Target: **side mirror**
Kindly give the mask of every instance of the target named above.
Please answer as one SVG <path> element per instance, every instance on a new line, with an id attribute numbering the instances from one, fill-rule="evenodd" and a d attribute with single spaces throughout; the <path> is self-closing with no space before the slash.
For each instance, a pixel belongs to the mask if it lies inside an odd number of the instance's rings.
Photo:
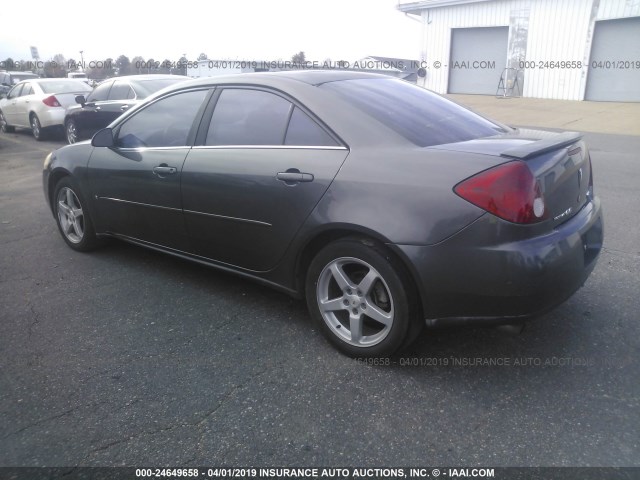
<path id="1" fill-rule="evenodd" d="M 79 105 L 84 106 L 86 102 L 84 95 L 76 95 L 75 98 L 76 103 L 81 104 Z"/>
<path id="2" fill-rule="evenodd" d="M 100 130 L 93 135 L 91 142 L 92 147 L 105 147 L 110 148 L 114 146 L 114 142 L 113 133 L 112 129 L 107 127 Z"/>

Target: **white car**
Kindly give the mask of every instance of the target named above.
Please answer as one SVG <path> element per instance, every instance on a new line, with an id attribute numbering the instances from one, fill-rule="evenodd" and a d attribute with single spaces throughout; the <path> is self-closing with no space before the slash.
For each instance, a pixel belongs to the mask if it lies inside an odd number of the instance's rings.
<path id="1" fill-rule="evenodd" d="M 50 131 L 56 129 L 61 130 L 64 122 L 66 107 L 76 104 L 75 97 L 79 95 L 85 95 L 93 89 L 82 80 L 70 79 L 33 79 L 23 81 L 17 84 L 7 93 L 6 98 L 0 99 L 0 127 L 3 132 L 12 132 L 16 128 L 30 128 L 36 140 L 43 140 Z"/>

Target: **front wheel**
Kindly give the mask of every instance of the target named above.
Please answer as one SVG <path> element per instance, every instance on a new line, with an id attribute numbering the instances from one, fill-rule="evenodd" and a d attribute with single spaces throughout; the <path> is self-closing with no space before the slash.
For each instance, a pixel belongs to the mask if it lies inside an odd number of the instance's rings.
<path id="1" fill-rule="evenodd" d="M 55 188 L 54 195 L 54 211 L 59 229 L 67 245 L 73 249 L 79 251 L 88 251 L 93 249 L 101 244 L 100 240 L 96 237 L 94 227 L 82 196 L 70 177 L 65 177 L 59 181 Z"/>
<path id="2" fill-rule="evenodd" d="M 4 133 L 12 133 L 15 131 L 15 127 L 9 126 L 4 115 L 2 111 L 0 111 L 0 130 Z"/>
<path id="3" fill-rule="evenodd" d="M 381 247 L 369 242 L 364 243 L 356 239 L 344 239 L 332 243 L 319 252 L 310 265 L 307 276 L 306 289 L 307 304 L 314 319 L 325 336 L 340 350 L 349 356 L 360 357 L 387 356 L 399 349 L 412 332 L 411 325 L 419 320 L 415 314 L 415 300 L 411 283 L 402 266 Z"/>

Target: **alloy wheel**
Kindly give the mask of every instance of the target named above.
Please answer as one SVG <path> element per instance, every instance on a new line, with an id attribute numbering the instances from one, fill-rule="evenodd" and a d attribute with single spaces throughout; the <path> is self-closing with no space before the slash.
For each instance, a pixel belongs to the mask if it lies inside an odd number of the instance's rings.
<path id="1" fill-rule="evenodd" d="M 70 242 L 77 244 L 82 241 L 84 234 L 84 216 L 82 207 L 75 193 L 69 187 L 65 187 L 59 190 L 57 198 L 57 215 L 63 233 Z"/>
<path id="2" fill-rule="evenodd" d="M 319 310 L 324 321 L 336 336 L 351 345 L 359 347 L 370 347 L 383 341 L 391 329 L 394 319 L 394 303 L 389 287 L 380 273 L 372 266 L 363 260 L 351 257 L 343 257 L 331 261 L 322 271 L 317 282 L 316 295 Z"/>

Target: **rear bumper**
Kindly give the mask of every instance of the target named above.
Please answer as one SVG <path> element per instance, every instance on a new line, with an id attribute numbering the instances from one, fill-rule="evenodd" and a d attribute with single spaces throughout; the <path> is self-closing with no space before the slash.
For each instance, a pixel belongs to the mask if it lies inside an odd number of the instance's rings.
<path id="1" fill-rule="evenodd" d="M 424 315 L 429 326 L 451 323 L 505 323 L 538 315 L 560 304 L 574 294 L 584 283 L 594 268 L 603 243 L 603 216 L 600 202 L 597 198 L 587 204 L 578 214 L 549 233 L 532 237 L 533 229 L 504 222 L 489 214 L 485 215 L 459 233 L 437 245 L 429 246 L 395 245 L 411 267 L 422 297 Z"/>
<path id="2" fill-rule="evenodd" d="M 62 125 L 64 124 L 65 112 L 65 108 L 50 108 L 38 113 L 38 117 L 43 128 L 55 126 Z"/>

